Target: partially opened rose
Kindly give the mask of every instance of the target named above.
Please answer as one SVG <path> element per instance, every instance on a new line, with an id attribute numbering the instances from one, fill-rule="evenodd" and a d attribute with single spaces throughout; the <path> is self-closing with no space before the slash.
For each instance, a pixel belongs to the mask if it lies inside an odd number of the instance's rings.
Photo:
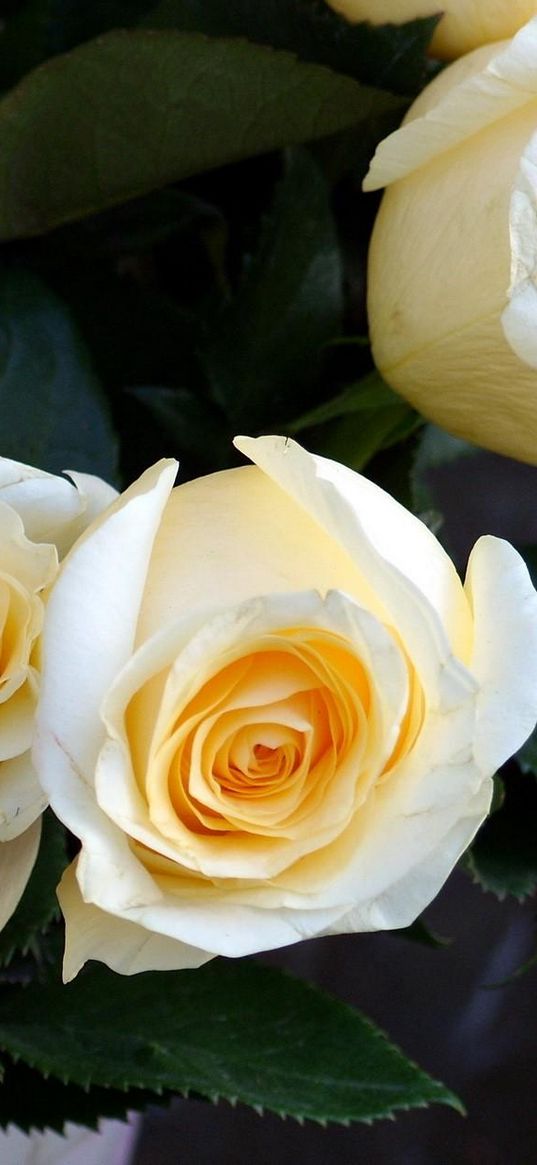
<path id="1" fill-rule="evenodd" d="M 44 595 L 58 571 L 59 558 L 92 520 L 115 497 L 115 491 L 95 477 L 72 474 L 73 481 L 51 475 L 7 459 L 0 459 L 0 926 L 4 925 L 13 912 L 24 889 L 38 849 L 40 833 L 40 815 L 47 799 L 37 779 L 31 758 L 31 750 L 39 685 L 40 647 L 44 615 Z"/>
<path id="2" fill-rule="evenodd" d="M 370 189 L 389 186 L 379 211 L 371 244 L 369 270 L 369 310 L 374 356 L 385 379 L 425 415 L 456 435 L 521 460 L 537 464 L 537 17 L 509 43 L 482 49 L 449 67 L 427 88 L 411 109 L 407 124 L 380 144 L 364 187 Z"/>
<path id="3" fill-rule="evenodd" d="M 368 21 L 374 24 L 404 23 L 418 18 L 441 14 L 442 18 L 434 35 L 430 51 L 441 58 L 453 59 L 478 47 L 514 35 L 523 24 L 537 13 L 537 0 L 327 0 L 328 4 L 352 22 Z"/>
<path id="4" fill-rule="evenodd" d="M 216 954 L 238 956 L 322 934 L 405 926 L 430 902 L 488 811 L 493 771 L 526 739 L 537 717 L 537 598 L 521 558 L 506 542 L 481 538 L 473 551 L 465 589 L 431 532 L 380 489 L 343 466 L 311 455 L 286 438 L 268 437 L 235 442 L 257 464 L 208 476 L 172 490 L 176 463 L 162 462 L 142 476 L 75 546 L 63 567 L 48 606 L 36 763 L 56 813 L 82 841 L 80 855 L 61 881 L 60 898 L 67 925 L 65 976 L 72 977 L 89 957 L 123 972 L 196 966 Z"/>

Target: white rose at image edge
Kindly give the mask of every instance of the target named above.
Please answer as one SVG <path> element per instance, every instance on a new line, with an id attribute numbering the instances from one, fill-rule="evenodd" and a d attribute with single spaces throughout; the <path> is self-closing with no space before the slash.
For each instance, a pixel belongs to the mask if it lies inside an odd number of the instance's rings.
<path id="1" fill-rule="evenodd" d="M 43 614 L 42 594 L 54 579 L 60 558 L 84 529 L 117 495 L 117 491 L 92 475 L 72 473 L 72 481 L 5 458 L 0 458 L 0 545 L 2 565 L 0 576 L 6 608 L 4 619 L 12 618 L 8 633 L 17 645 L 6 658 L 0 691 L 0 924 L 1 929 L 14 912 L 24 890 L 38 851 L 40 838 L 40 815 L 48 801 L 34 771 L 30 752 L 39 680 L 34 652 L 38 651 Z M 21 614 L 10 613 L 10 601 L 21 604 Z"/>
<path id="2" fill-rule="evenodd" d="M 67 1121 L 62 1134 L 50 1130 L 40 1131 L 34 1130 L 28 1134 L 13 1126 L 0 1133 L 0 1160 L 3 1165 L 128 1165 L 131 1160 L 141 1118 L 136 1115 L 130 1118 L 128 1123 L 106 1119 L 100 1119 L 97 1132 Z"/>
<path id="3" fill-rule="evenodd" d="M 428 529 L 377 486 L 344 467 L 309 454 L 285 438 L 266 437 L 235 442 L 256 465 L 197 480 L 174 491 L 174 504 L 187 515 L 168 545 L 158 536 L 175 510 L 166 510 L 176 473 L 175 463 L 162 462 L 145 473 L 104 515 L 70 554 L 49 601 L 35 762 L 55 812 L 82 841 L 81 854 L 63 878 L 59 896 L 67 924 L 65 978 L 71 978 L 89 957 L 100 959 L 121 973 L 197 966 L 216 954 L 241 955 L 324 934 L 397 927 L 408 925 L 434 897 L 489 810 L 493 773 L 528 738 L 537 717 L 537 598 L 523 560 L 504 540 L 484 536 L 473 549 L 464 590 L 448 557 Z M 164 856 L 174 852 L 149 819 L 130 767 L 121 719 L 147 657 L 155 674 L 175 636 L 184 654 L 210 649 L 212 636 L 271 618 L 290 626 L 304 618 L 359 620 L 385 679 L 388 702 L 387 633 L 377 619 L 381 610 L 420 677 L 427 703 L 424 724 L 404 761 L 359 809 L 351 824 L 358 844 L 349 852 L 328 846 L 313 853 L 307 890 L 291 865 L 289 871 L 253 881 L 215 877 L 208 898 L 183 883 L 169 893 L 134 852 L 131 837 Z M 160 621 L 133 654 L 140 613 L 155 591 Z M 335 583 L 350 576 L 369 598 L 369 615 Z M 158 568 L 168 558 L 182 580 L 159 596 Z M 338 854 L 338 867 L 321 876 L 327 852 Z"/>
<path id="4" fill-rule="evenodd" d="M 517 460 L 537 464 L 537 288 L 537 16 L 522 27 L 512 40 L 483 47 L 449 66 L 430 82 L 411 106 L 401 127 L 379 143 L 363 185 L 366 192 L 386 187 L 371 238 L 368 268 L 368 310 L 373 356 L 384 379 L 423 415 L 454 435 Z"/>

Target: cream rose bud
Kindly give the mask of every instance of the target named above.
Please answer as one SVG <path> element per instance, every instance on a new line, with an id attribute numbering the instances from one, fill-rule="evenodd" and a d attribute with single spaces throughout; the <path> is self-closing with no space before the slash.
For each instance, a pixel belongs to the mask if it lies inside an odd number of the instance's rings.
<path id="1" fill-rule="evenodd" d="M 9 919 L 20 898 L 37 854 L 40 832 L 40 815 L 47 801 L 32 764 L 31 749 L 39 684 L 40 647 L 44 613 L 43 594 L 55 579 L 60 557 L 93 519 L 116 496 L 116 491 L 98 479 L 87 475 L 72 474 L 72 481 L 51 475 L 7 459 L 0 458 L 0 885 L 0 928 Z"/>
<path id="2" fill-rule="evenodd" d="M 44 662 L 35 759 L 55 812 L 82 842 L 79 856 L 63 877 L 59 894 L 67 926 L 64 977 L 72 978 L 87 958 L 99 959 L 122 973 L 196 966 L 215 955 L 238 956 L 324 934 L 406 926 L 431 901 L 488 811 L 493 772 L 523 743 L 537 719 L 537 597 L 519 554 L 500 539 L 482 538 L 473 551 L 464 589 L 452 564 L 430 531 L 377 486 L 342 466 L 309 454 L 286 438 L 266 437 L 235 442 L 256 464 L 218 473 L 172 489 L 177 465 L 163 461 L 143 475 L 93 526 L 68 555 L 49 600 L 44 641 Z"/>
<path id="3" fill-rule="evenodd" d="M 379 145 L 364 187 L 369 190 L 389 185 L 380 208 L 371 243 L 369 270 L 369 311 L 374 357 L 385 379 L 427 416 L 456 435 L 521 460 L 537 464 L 537 17 L 509 43 L 481 49 L 449 67 L 424 91 L 411 110 L 406 125 Z"/>
<path id="4" fill-rule="evenodd" d="M 327 0 L 329 5 L 352 22 L 368 21 L 376 25 L 388 23 L 404 23 L 418 18 L 441 14 L 441 19 L 432 41 L 431 52 L 441 58 L 453 59 L 483 45 L 514 35 L 524 23 L 537 13 L 537 0 Z"/>

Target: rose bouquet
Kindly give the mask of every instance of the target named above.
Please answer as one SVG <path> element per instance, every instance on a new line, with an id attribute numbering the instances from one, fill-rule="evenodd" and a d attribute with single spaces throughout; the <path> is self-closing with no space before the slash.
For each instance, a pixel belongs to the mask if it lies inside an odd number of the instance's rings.
<path id="1" fill-rule="evenodd" d="M 394 1046 L 359 1010 L 280 969 L 306 939 L 327 948 L 345 934 L 348 966 L 361 960 L 366 934 L 393 932 L 401 984 L 413 949 L 445 957 L 425 912 L 457 865 L 477 883 L 471 894 L 528 899 L 537 887 L 535 786 L 537 701 L 536 476 L 478 446 L 537 465 L 534 124 L 537 107 L 536 4 L 423 3 L 304 0 L 250 0 L 120 4 L 90 12 L 59 1 L 9 7 L 0 39 L 0 233 L 5 261 L 0 268 L 0 508 L 1 577 L 0 796 L 0 1109 L 5 1163 L 59 1159 L 62 1129 L 67 1163 L 108 1159 L 124 1126 L 100 1122 L 191 1094 L 319 1122 L 368 1122 L 435 1102 L 462 1110 L 457 1079 L 441 1083 Z M 468 499 L 476 466 L 489 476 L 477 529 L 470 528 Z M 493 468 L 511 481 L 511 506 L 494 499 Z M 514 993 L 526 967 L 514 956 L 505 969 Z M 521 482 L 532 497 L 520 526 Z M 381 205 L 370 191 L 389 186 Z"/>

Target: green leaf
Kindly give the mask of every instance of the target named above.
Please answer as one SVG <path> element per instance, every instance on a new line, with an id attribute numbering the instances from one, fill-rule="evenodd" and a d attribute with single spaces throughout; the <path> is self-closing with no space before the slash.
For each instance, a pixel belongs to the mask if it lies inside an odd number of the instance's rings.
<path id="1" fill-rule="evenodd" d="M 67 986 L 12 988 L 0 1002 L 0 1044 L 5 1051 L 44 1071 L 82 1086 L 92 1083 L 120 1088 L 135 1086 L 198 1093 L 213 1099 L 224 1097 L 296 1117 L 341 1122 L 372 1119 L 436 1101 L 461 1109 L 456 1097 L 404 1058 L 366 1019 L 346 1005 L 285 974 L 248 961 L 216 961 L 196 971 L 122 977 L 100 968 L 91 971 Z"/>
<path id="2" fill-rule="evenodd" d="M 537 783 L 517 771 L 513 764 L 505 770 L 505 798 L 503 804 L 483 825 L 473 845 L 465 857 L 465 865 L 473 877 L 485 890 L 493 892 L 501 899 L 508 894 L 522 900 L 537 890 Z"/>
<path id="3" fill-rule="evenodd" d="M 328 7 L 324 0 L 235 0 L 177 0 L 162 0 L 142 21 L 147 28 L 175 28 L 199 31 L 214 36 L 246 36 L 252 41 L 296 53 L 300 59 L 325 65 L 360 81 L 411 96 L 419 92 L 426 81 L 430 66 L 426 58 L 426 51 L 439 18 L 434 16 L 400 25 L 373 26 L 366 23 L 350 24 Z"/>
<path id="4" fill-rule="evenodd" d="M 286 174 L 277 190 L 271 212 L 265 224 L 259 248 L 248 269 L 236 297 L 214 321 L 202 358 L 214 398 L 236 426 L 256 430 L 268 422 L 275 425 L 315 391 L 320 370 L 322 346 L 341 330 L 343 273 L 335 226 L 331 210 L 329 192 L 317 166 L 305 150 L 292 155 Z"/>
<path id="5" fill-rule="evenodd" d="M 73 469 L 94 473 L 110 481 L 116 473 L 116 441 L 102 390 L 92 369 L 88 354 L 65 304 L 34 276 L 22 270 L 0 270 L 0 426 L 2 434 L 2 454 L 52 472 Z"/>
<path id="6" fill-rule="evenodd" d="M 439 935 L 435 932 L 419 917 L 413 924 L 402 929 L 397 930 L 393 932 L 395 937 L 401 937 L 413 942 L 435 949 L 441 949 L 450 945 L 452 940 Z"/>
<path id="7" fill-rule="evenodd" d="M 384 383 L 377 372 L 372 372 L 361 380 L 347 387 L 337 396 L 305 414 L 285 428 L 288 433 L 301 434 L 308 430 L 315 429 L 315 435 L 312 439 L 316 452 L 344 463 L 356 470 L 361 470 L 374 454 L 403 440 L 414 432 L 422 423 L 421 418 L 398 396 Z"/>
<path id="8" fill-rule="evenodd" d="M 315 65 L 303 64 L 290 55 L 243 41 L 212 39 L 195 33 L 138 31 L 112 32 L 59 57 L 32 72 L 0 102 L 0 238 L 34 234 L 132 198 L 187 176 L 287 145 L 319 138 L 367 119 L 370 113 L 391 107 L 397 99 L 381 90 L 363 87 L 351 79 Z"/>
<path id="9" fill-rule="evenodd" d="M 53 1129 L 62 1133 L 65 1122 L 70 1121 L 91 1128 L 96 1128 L 100 1118 L 126 1119 L 129 1111 L 144 1109 L 148 1104 L 167 1103 L 171 1098 L 168 1093 L 162 1098 L 147 1090 L 137 1090 L 129 1094 L 119 1090 L 97 1087 L 86 1089 L 51 1078 L 45 1079 L 41 1073 L 20 1062 L 15 1064 L 6 1057 L 2 1057 L 0 1095 L 0 1127 L 5 1128 L 12 1123 L 23 1131 Z"/>
<path id="10" fill-rule="evenodd" d="M 17 950 L 24 954 L 35 945 L 36 938 L 59 914 L 56 896 L 56 887 L 67 864 L 64 830 L 52 813 L 47 812 L 43 815 L 41 841 L 37 859 L 28 884 L 17 909 L 0 934 L 0 966 L 8 965 Z"/>

